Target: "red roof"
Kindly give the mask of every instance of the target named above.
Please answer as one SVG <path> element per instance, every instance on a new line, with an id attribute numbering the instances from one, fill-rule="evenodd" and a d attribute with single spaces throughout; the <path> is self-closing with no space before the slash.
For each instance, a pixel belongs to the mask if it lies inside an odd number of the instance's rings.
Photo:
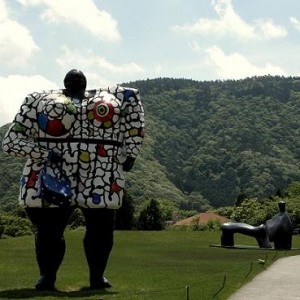
<path id="1" fill-rule="evenodd" d="M 207 212 L 205 213 L 201 213 L 197 215 L 193 216 L 183 220 L 181 220 L 175 223 L 174 225 L 193 225 L 195 222 L 195 218 L 200 218 L 200 223 L 204 224 L 208 222 L 210 220 L 218 220 L 222 223 L 228 222 L 229 220 L 225 217 L 224 217 L 212 212 Z"/>

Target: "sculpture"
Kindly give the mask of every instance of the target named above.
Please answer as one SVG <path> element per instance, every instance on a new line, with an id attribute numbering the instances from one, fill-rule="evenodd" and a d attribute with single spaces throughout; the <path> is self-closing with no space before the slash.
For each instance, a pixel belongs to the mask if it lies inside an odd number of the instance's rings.
<path id="1" fill-rule="evenodd" d="M 274 248 L 278 250 L 290 250 L 292 246 L 292 241 L 293 227 L 289 216 L 285 210 L 286 203 L 282 201 L 278 202 L 279 213 L 265 223 L 259 226 L 252 226 L 248 224 L 244 223 L 224 223 L 221 227 L 222 232 L 221 239 L 221 246 L 226 247 L 234 247 L 234 234 L 238 233 L 254 237 L 256 240 L 260 248 L 272 248 L 271 242 L 274 242 Z"/>
<path id="2" fill-rule="evenodd" d="M 68 220 L 75 207 L 81 208 L 84 217 L 86 229 L 83 242 L 89 270 L 90 289 L 110 288 L 112 284 L 103 276 L 113 245 L 114 218 L 115 210 L 121 207 L 125 183 L 125 173 L 130 171 L 141 148 L 144 135 L 144 113 L 138 89 L 119 86 L 86 90 L 87 83 L 85 75 L 80 70 L 72 69 L 64 77 L 65 90 L 35 92 L 28 95 L 21 106 L 3 140 L 3 150 L 13 156 L 27 157 L 20 183 L 19 201 L 34 226 L 35 234 L 36 258 L 41 275 L 34 286 L 39 290 L 54 290 L 57 273 L 64 257 L 66 247 L 64 233 Z M 47 165 L 47 173 L 53 177 L 57 175 L 57 165 L 62 169 L 70 182 L 71 200 L 70 206 L 63 207 L 40 192 L 40 176 Z"/>

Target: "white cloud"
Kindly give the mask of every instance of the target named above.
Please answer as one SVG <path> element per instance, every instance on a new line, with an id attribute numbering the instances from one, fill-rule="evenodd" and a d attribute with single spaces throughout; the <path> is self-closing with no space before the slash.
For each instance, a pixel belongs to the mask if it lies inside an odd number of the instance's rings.
<path id="1" fill-rule="evenodd" d="M 15 66 L 26 66 L 28 63 L 28 59 L 40 49 L 35 43 L 28 29 L 14 20 L 10 19 L 4 0 L 0 0 L 0 61 L 2 65 Z"/>
<path id="2" fill-rule="evenodd" d="M 1 22 L 6 19 L 8 15 L 4 0 L 1 0 L 0 3 L 0 22 Z"/>
<path id="3" fill-rule="evenodd" d="M 269 40 L 274 38 L 278 38 L 283 37 L 287 35 L 287 31 L 283 27 L 274 25 L 272 20 L 268 20 L 264 21 L 260 20 L 255 22 L 255 28 L 256 28 L 258 33 L 261 38 Z"/>
<path id="4" fill-rule="evenodd" d="M 84 28 L 94 35 L 105 40 L 114 42 L 119 41 L 121 37 L 117 27 L 118 27 L 117 21 L 108 13 L 106 11 L 98 9 L 92 0 L 19 0 L 20 3 L 26 6 L 33 5 L 44 5 L 47 7 L 40 16 L 42 20 L 51 23 L 58 23 L 62 22 L 76 24 Z"/>
<path id="5" fill-rule="evenodd" d="M 75 68 L 81 69 L 85 74 L 92 73 L 90 74 L 100 74 L 97 76 L 101 76 L 103 82 L 111 84 L 115 84 L 121 80 L 126 76 L 126 78 L 131 77 L 133 78 L 145 73 L 145 70 L 138 64 L 134 62 L 125 63 L 121 64 L 114 64 L 110 62 L 103 57 L 99 56 L 95 54 L 90 50 L 84 52 L 77 50 L 71 50 L 66 46 L 61 47 L 63 54 L 56 60 L 62 69 L 67 70 Z M 100 85 L 98 79 L 96 87 Z M 94 75 L 91 77 L 94 78 Z"/>
<path id="6" fill-rule="evenodd" d="M 218 46 L 214 46 L 206 49 L 207 58 L 212 67 L 215 68 L 218 78 L 223 79 L 239 79 L 247 77 L 255 76 L 272 75 L 280 75 L 285 76 L 287 75 L 283 69 L 277 66 L 272 65 L 271 63 L 267 63 L 263 66 L 257 66 L 250 63 L 245 57 L 238 53 L 234 53 L 229 55 L 225 55 L 225 54 Z"/>
<path id="7" fill-rule="evenodd" d="M 56 84 L 39 75 L 29 76 L 11 75 L 7 77 L 0 77 L 0 88 L 1 92 L 0 107 L 0 126 L 1 126 L 12 121 L 19 108 L 27 94 L 31 93 L 35 91 L 40 91 L 50 89 L 57 89 L 58 87 Z"/>
<path id="8" fill-rule="evenodd" d="M 293 17 L 290 17 L 289 19 L 291 23 L 294 27 L 295 28 L 300 31 L 300 22 L 297 18 Z"/>
<path id="9" fill-rule="evenodd" d="M 214 9 L 218 16 L 218 19 L 213 19 L 201 18 L 194 24 L 188 24 L 181 26 L 178 25 L 171 28 L 175 31 L 191 34 L 201 34 L 217 37 L 229 36 L 235 39 L 245 41 L 257 39 L 266 39 L 279 38 L 288 34 L 283 27 L 274 25 L 272 20 L 262 21 L 263 20 L 258 20 L 251 24 L 244 21 L 234 10 L 231 0 L 211 0 Z"/>

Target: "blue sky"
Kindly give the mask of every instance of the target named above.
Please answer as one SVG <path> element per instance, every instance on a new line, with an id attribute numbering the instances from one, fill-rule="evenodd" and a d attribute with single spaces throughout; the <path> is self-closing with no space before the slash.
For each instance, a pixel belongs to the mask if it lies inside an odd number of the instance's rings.
<path id="1" fill-rule="evenodd" d="M 89 89 L 149 78 L 166 77 L 200 80 L 214 80 L 239 79 L 254 76 L 267 75 L 300 76 L 300 0 L 128 0 L 0 0 L 0 59 L 1 63 L 0 76 L 0 126 L 11 122 L 25 96 L 34 91 L 62 87 L 63 78 L 67 71 L 73 68 L 81 69 L 86 75 Z"/>

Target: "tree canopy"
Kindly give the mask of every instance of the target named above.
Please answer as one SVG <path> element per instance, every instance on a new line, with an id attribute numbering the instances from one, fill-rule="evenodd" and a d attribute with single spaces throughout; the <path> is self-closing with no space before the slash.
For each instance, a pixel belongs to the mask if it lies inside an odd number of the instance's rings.
<path id="1" fill-rule="evenodd" d="M 146 136 L 143 148 L 132 171 L 127 176 L 127 190 L 135 203 L 141 200 L 162 198 L 170 200 L 184 207 L 192 205 L 192 209 L 203 210 L 209 206 L 218 207 L 233 205 L 240 196 L 263 199 L 275 194 L 279 190 L 283 190 L 291 183 L 300 180 L 299 160 L 300 156 L 300 78 L 292 77 L 265 76 L 248 78 L 242 80 L 208 81 L 201 82 L 187 79 L 160 78 L 126 83 L 124 85 L 139 88 L 145 110 L 146 122 Z M 15 158 L 9 158 L 0 149 L 0 209 L 9 210 L 17 197 L 18 183 L 24 160 Z M 2 138 L 7 126 L 0 128 L 0 140 Z"/>

